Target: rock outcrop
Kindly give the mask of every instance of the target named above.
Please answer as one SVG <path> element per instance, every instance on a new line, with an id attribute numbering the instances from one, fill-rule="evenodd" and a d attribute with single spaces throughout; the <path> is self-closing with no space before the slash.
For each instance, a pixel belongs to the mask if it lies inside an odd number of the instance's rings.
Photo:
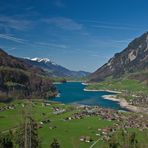
<path id="1" fill-rule="evenodd" d="M 113 58 L 110 59 L 107 63 L 90 75 L 90 81 L 95 82 L 103 81 L 104 80 L 108 77 L 117 78 L 119 78 L 126 74 L 129 74 L 131 78 L 135 78 L 144 81 L 148 81 L 148 59 L 148 31 L 141 36 L 132 41 L 128 46 L 128 47 L 121 52 L 120 53 L 116 53 Z M 143 76 L 144 75 L 140 72 L 145 72 L 145 75 Z M 135 74 L 136 72 L 137 74 L 137 75 Z M 131 75 L 134 74 L 134 76 Z"/>

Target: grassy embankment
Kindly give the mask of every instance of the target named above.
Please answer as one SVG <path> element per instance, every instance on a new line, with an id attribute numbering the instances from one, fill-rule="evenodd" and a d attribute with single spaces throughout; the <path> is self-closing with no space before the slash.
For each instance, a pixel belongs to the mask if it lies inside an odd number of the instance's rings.
<path id="1" fill-rule="evenodd" d="M 105 81 L 98 83 L 93 83 L 89 84 L 86 88 L 91 90 L 95 89 L 93 90 L 111 90 L 123 92 L 120 94 L 118 94 L 118 98 L 123 97 L 128 100 L 133 99 L 135 95 L 148 95 L 148 86 L 144 85 L 146 84 L 140 83 L 140 82 L 136 80 L 124 79 L 120 79 L 116 80 L 111 80 Z"/>

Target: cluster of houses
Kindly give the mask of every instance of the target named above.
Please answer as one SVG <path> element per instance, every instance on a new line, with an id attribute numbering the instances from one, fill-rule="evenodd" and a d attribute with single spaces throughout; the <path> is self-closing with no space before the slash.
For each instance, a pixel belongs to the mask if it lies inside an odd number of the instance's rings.
<path id="1" fill-rule="evenodd" d="M 80 139 L 80 141 L 88 143 L 92 141 L 93 141 L 91 137 L 89 136 L 81 136 Z"/>
<path id="2" fill-rule="evenodd" d="M 103 140 L 108 141 L 113 133 L 122 128 L 124 129 L 133 128 L 137 128 L 142 131 L 146 129 L 148 129 L 148 116 L 134 113 L 126 113 L 111 109 L 104 108 L 97 106 L 93 106 L 77 105 L 79 106 L 74 106 L 77 112 L 63 119 L 66 121 L 73 120 L 78 120 L 82 119 L 86 117 L 96 116 L 103 119 L 111 121 L 116 121 L 112 127 L 108 127 L 100 129 L 97 129 L 96 133 L 95 134 L 100 138 L 98 139 Z M 53 110 L 52 114 L 53 113 L 55 115 L 61 114 L 67 112 L 67 110 L 56 106 L 53 106 L 49 103 L 45 103 L 41 105 L 46 107 L 50 106 Z M 80 141 L 88 143 L 92 141 L 93 141 L 92 137 L 85 135 L 87 136 L 81 136 L 79 139 Z M 49 123 L 52 121 L 49 119 L 45 119 L 41 121 L 40 120 L 38 128 L 42 128 L 43 126 L 44 125 Z M 9 109 L 15 109 L 15 105 L 11 105 L 7 106 L 4 106 L 0 108 L 0 112 L 1 111 Z M 53 125 L 49 125 L 49 129 L 51 130 L 57 128 L 57 127 Z M 145 96 L 144 100 L 140 100 L 144 103 L 146 101 L 147 103 L 148 98 L 146 97 Z M 139 103 L 138 96 L 134 101 Z"/>
<path id="3" fill-rule="evenodd" d="M 51 105 L 50 103 L 46 102 L 42 103 L 43 108 L 44 107 L 47 107 Z"/>
<path id="4" fill-rule="evenodd" d="M 108 128 L 98 129 L 96 136 L 100 136 L 101 137 L 100 140 L 103 140 L 108 141 L 113 133 L 116 131 L 116 128 L 110 127 L 106 127 Z"/>
<path id="5" fill-rule="evenodd" d="M 75 112 L 72 116 L 68 117 L 67 116 L 64 120 L 66 121 L 69 120 L 82 119 L 84 116 L 84 114 L 76 113 Z"/>
<path id="6" fill-rule="evenodd" d="M 50 119 L 46 119 L 41 121 L 40 122 L 41 125 L 46 124 L 51 122 Z"/>
<path id="7" fill-rule="evenodd" d="M 81 112 L 80 115 L 77 113 L 78 114 L 74 114 L 74 117 L 77 115 L 77 116 L 82 118 L 85 116 L 83 115 L 88 116 L 93 115 L 91 116 L 97 115 L 101 116 L 104 119 L 111 120 L 115 120 L 120 121 L 116 123 L 115 122 L 113 126 L 100 129 L 100 127 L 96 132 L 96 136 L 97 136 L 101 137 L 98 139 L 102 140 L 109 141 L 113 133 L 117 131 L 118 130 L 123 129 L 125 133 L 126 131 L 127 133 L 127 129 L 130 128 L 137 128 L 141 131 L 148 129 L 148 117 L 142 116 L 144 115 L 134 114 L 127 114 L 121 113 L 117 111 L 110 110 L 110 111 L 107 109 L 98 109 L 100 110 L 96 111 L 96 115 L 94 112 L 90 113 L 85 112 Z M 80 141 L 82 141 L 86 142 L 86 138 L 84 138 L 88 136 L 81 136 L 80 139 Z M 72 118 L 70 119 L 77 119 L 77 118 L 70 117 Z M 92 141 L 87 140 L 90 142 Z"/>
<path id="8" fill-rule="evenodd" d="M 114 133 L 119 129 L 121 129 L 121 127 L 116 125 L 119 125 L 117 124 L 116 124 L 111 127 L 102 128 L 98 128 L 96 132 L 96 136 L 99 137 L 98 140 L 109 141 L 113 134 Z M 79 140 L 83 142 L 90 142 L 94 140 L 89 136 L 81 136 Z M 123 129 L 126 130 L 126 128 Z"/>
<path id="9" fill-rule="evenodd" d="M 50 119 L 47 119 L 40 121 L 38 125 L 38 128 L 41 128 L 44 127 L 42 126 L 51 122 Z"/>
<path id="10" fill-rule="evenodd" d="M 61 114 L 67 111 L 64 109 L 60 109 L 58 110 L 53 112 L 53 114 L 58 115 L 59 114 Z"/>
<path id="11" fill-rule="evenodd" d="M 113 133 L 117 131 L 116 125 L 112 126 L 114 127 L 99 128 L 98 128 L 96 132 L 96 136 L 100 138 L 97 140 L 100 140 L 109 141 Z M 79 140 L 81 141 L 88 142 L 90 142 L 94 140 L 89 136 L 81 136 Z"/>
<path id="12" fill-rule="evenodd" d="M 143 131 L 144 129 L 148 129 L 148 117 L 141 115 L 137 114 L 139 115 L 135 114 L 131 114 L 133 115 L 125 116 L 124 117 L 122 120 L 124 122 L 122 122 L 125 128 L 139 128 L 139 130 Z"/>
<path id="13" fill-rule="evenodd" d="M 81 118 L 88 116 L 86 117 L 93 116 L 100 116 L 104 119 L 111 120 L 118 120 L 116 119 L 120 116 L 118 116 L 118 112 L 113 110 L 100 108 L 101 107 L 94 107 L 96 108 L 92 107 L 88 107 L 86 108 L 87 107 L 83 108 L 80 112 L 76 113 L 75 113 L 71 116 L 70 117 L 66 117 L 65 120 L 70 120 L 79 119 L 83 119 Z"/>
<path id="14" fill-rule="evenodd" d="M 12 104 L 12 105 L 1 106 L 0 109 L 0 111 L 11 110 L 17 109 L 16 108 L 16 106 Z"/>
<path id="15" fill-rule="evenodd" d="M 148 96 L 143 96 L 145 95 L 141 96 L 134 97 L 134 99 L 130 100 L 130 104 L 136 106 L 148 107 Z"/>
<path id="16" fill-rule="evenodd" d="M 70 120 L 81 119 L 85 117 L 92 116 L 97 116 L 107 120 L 112 121 L 114 120 L 119 122 L 120 123 L 124 124 L 126 128 L 139 128 L 141 130 L 148 129 L 148 116 L 140 115 L 141 114 L 137 114 L 131 113 L 133 114 L 127 113 L 129 114 L 122 112 L 120 112 L 115 110 L 102 108 L 100 107 L 84 107 L 80 112 L 72 114 L 71 116 L 65 118 L 64 120 L 66 121 Z"/>
<path id="17" fill-rule="evenodd" d="M 58 107 L 53 107 L 54 112 L 52 113 L 56 115 L 61 114 L 67 111 L 64 109 L 62 109 Z"/>

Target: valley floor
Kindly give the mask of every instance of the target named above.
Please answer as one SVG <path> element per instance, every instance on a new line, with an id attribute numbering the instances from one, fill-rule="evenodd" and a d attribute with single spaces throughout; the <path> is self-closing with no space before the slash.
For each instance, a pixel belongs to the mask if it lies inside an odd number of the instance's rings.
<path id="1" fill-rule="evenodd" d="M 70 147 L 75 148 L 84 147 L 82 148 L 94 147 L 92 148 L 98 147 L 103 148 L 108 147 L 108 140 L 111 134 L 119 134 L 121 129 L 123 128 L 130 132 L 132 131 L 136 132 L 138 141 L 143 144 L 148 145 L 147 141 L 148 133 L 148 127 L 147 123 L 148 119 L 148 116 L 127 112 L 120 112 L 115 110 L 107 109 L 102 108 L 97 106 L 91 106 L 75 105 L 77 106 L 60 104 L 55 102 L 51 102 L 35 101 L 31 102 L 31 108 L 29 108 L 28 101 L 23 100 L 19 101 L 15 101 L 8 104 L 0 104 L 0 133 L 6 133 L 9 129 L 16 130 L 23 121 L 24 120 L 24 116 L 23 112 L 27 110 L 32 114 L 32 116 L 38 124 L 38 130 L 40 139 L 42 143 L 43 148 L 49 147 L 55 137 L 57 139 L 61 147 L 68 148 Z"/>

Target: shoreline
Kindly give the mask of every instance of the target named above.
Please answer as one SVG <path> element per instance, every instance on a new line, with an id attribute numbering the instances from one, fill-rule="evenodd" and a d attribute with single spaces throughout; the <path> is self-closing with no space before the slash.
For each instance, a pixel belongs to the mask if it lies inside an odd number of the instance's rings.
<path id="1" fill-rule="evenodd" d="M 137 113 L 142 111 L 139 107 L 131 105 L 124 99 L 122 98 L 118 99 L 117 100 L 116 95 L 103 95 L 102 97 L 105 99 L 118 102 L 119 103 L 121 107 L 133 112 L 137 112 Z"/>
<path id="2" fill-rule="evenodd" d="M 138 113 L 138 112 L 142 112 L 142 109 L 136 106 L 131 105 L 123 98 L 118 99 L 116 98 L 116 94 L 121 93 L 123 92 L 108 90 L 94 90 L 84 89 L 84 91 L 91 91 L 98 92 L 96 91 L 100 92 L 98 91 L 104 91 L 113 93 L 117 93 L 114 95 L 105 95 L 101 96 L 104 98 L 102 99 L 105 99 L 118 102 L 121 107 L 126 109 L 130 111 Z"/>
<path id="3" fill-rule="evenodd" d="M 122 92 L 110 90 L 98 90 L 92 89 L 94 90 L 84 88 L 83 90 L 86 91 L 98 92 L 102 91 L 114 93 L 122 93 Z"/>
<path id="4" fill-rule="evenodd" d="M 113 101 L 116 101 L 120 106 L 121 107 L 128 110 L 129 111 L 137 113 L 143 112 L 147 112 L 148 115 L 148 110 L 144 108 L 135 106 L 134 105 L 130 105 L 128 101 L 127 101 L 123 98 L 121 98 L 117 99 L 117 94 L 121 93 L 123 93 L 119 91 L 107 90 L 103 90 L 89 89 L 84 88 L 83 91 L 94 92 L 103 92 L 101 91 L 106 92 L 114 93 L 116 94 L 104 95 L 103 94 L 102 98 L 105 99 Z M 80 84 L 87 86 L 88 84 L 84 82 L 83 82 Z M 59 93 L 56 97 L 60 97 Z M 57 83 L 60 84 L 62 83 Z"/>
<path id="5" fill-rule="evenodd" d="M 62 82 L 53 82 L 54 85 L 58 84 L 62 84 Z"/>
<path id="6" fill-rule="evenodd" d="M 67 82 L 75 82 L 73 83 L 77 82 L 80 82 L 81 84 L 82 81 L 71 80 L 67 80 Z"/>
<path id="7" fill-rule="evenodd" d="M 90 84 L 83 82 L 81 84 L 86 86 Z"/>

